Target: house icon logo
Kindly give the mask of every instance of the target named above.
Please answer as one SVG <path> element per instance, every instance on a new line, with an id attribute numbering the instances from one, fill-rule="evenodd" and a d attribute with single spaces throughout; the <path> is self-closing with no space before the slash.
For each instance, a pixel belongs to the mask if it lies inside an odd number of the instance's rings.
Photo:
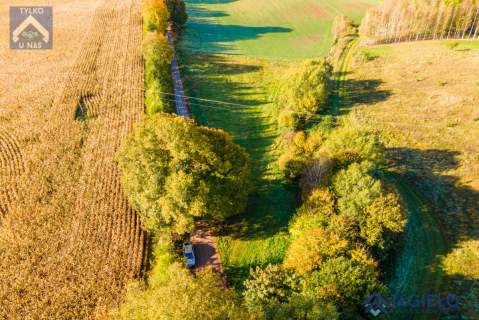
<path id="1" fill-rule="evenodd" d="M 52 16 L 52 7 L 10 7 L 10 48 L 13 49 L 38 50 L 47 49 L 52 49 L 52 23 L 53 25 Z"/>
<path id="2" fill-rule="evenodd" d="M 379 294 L 375 292 L 373 292 L 364 303 L 365 313 L 372 315 L 373 317 L 377 317 L 382 313 L 386 312 L 387 303 L 385 299 Z"/>

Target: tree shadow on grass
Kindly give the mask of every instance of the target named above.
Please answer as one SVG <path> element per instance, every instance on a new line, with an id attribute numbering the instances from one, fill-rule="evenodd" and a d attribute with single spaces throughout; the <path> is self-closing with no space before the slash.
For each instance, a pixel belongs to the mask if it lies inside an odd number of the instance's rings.
<path id="1" fill-rule="evenodd" d="M 383 81 L 378 79 L 357 80 L 355 79 L 341 79 L 335 88 L 331 93 L 330 104 L 334 105 L 335 99 L 339 96 L 341 97 L 340 101 L 339 110 L 340 114 L 346 114 L 350 112 L 353 107 L 362 104 L 366 104 L 370 106 L 388 99 L 392 94 L 390 90 L 379 89 Z M 342 78 L 352 73 L 348 72 L 335 72 L 334 77 Z"/>
<path id="2" fill-rule="evenodd" d="M 479 308 L 472 299 L 479 293 L 479 280 L 466 274 L 447 274 L 443 264 L 444 258 L 452 253 L 459 254 L 460 260 L 464 257 L 461 247 L 466 241 L 479 241 L 479 192 L 460 183 L 459 178 L 447 173 L 460 166 L 459 152 L 450 150 L 424 150 L 405 148 L 389 148 L 388 152 L 392 168 L 395 172 L 395 182 L 409 210 L 408 226 L 402 246 L 398 252 L 393 271 L 389 274 L 392 291 L 401 295 L 420 294 L 442 294 L 449 293 L 460 297 L 461 303 L 460 308 L 440 309 L 436 308 L 396 310 L 388 319 L 408 319 L 420 317 L 427 319 L 438 319 L 446 316 L 450 319 L 463 319 L 464 315 L 478 314 Z M 476 254 L 476 258 L 468 261 L 477 267 L 479 263 Z M 457 260 L 452 261 L 460 266 L 464 262 Z"/>
<path id="3" fill-rule="evenodd" d="M 268 33 L 281 33 L 290 32 L 293 30 L 289 28 L 270 26 L 261 26 L 257 27 L 225 24 L 219 24 L 216 19 L 230 15 L 224 11 L 209 9 L 200 4 L 216 4 L 233 2 L 235 1 L 213 1 L 199 0 L 197 1 L 189 1 L 188 12 L 189 17 L 184 34 L 183 43 L 183 47 L 193 51 L 213 54 L 217 53 L 233 55 L 237 53 L 233 42 L 239 41 L 256 39 Z"/>
<path id="4" fill-rule="evenodd" d="M 276 136 L 276 131 L 270 116 L 271 106 L 268 101 L 268 95 L 261 81 L 262 77 L 254 78 L 256 74 L 261 74 L 263 67 L 259 64 L 229 58 L 221 55 L 199 54 L 182 47 L 180 51 L 180 58 L 184 66 L 182 72 L 188 94 L 193 97 L 190 101 L 193 112 L 197 120 L 200 124 L 223 129 L 232 135 L 236 143 L 240 144 L 251 154 L 253 170 L 254 189 L 245 213 L 232 218 L 225 222 L 222 230 L 218 230 L 219 234 L 245 239 L 257 239 L 270 237 L 278 232 L 286 230 L 288 222 L 296 207 L 297 201 L 295 188 L 288 185 L 272 172 L 271 165 L 276 162 L 272 149 Z"/>

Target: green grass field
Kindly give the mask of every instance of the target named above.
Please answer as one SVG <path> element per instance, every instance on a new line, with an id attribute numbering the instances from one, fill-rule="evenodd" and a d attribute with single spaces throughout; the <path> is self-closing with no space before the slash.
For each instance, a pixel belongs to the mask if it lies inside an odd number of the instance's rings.
<path id="1" fill-rule="evenodd" d="M 331 32 L 331 27 L 334 17 L 339 14 L 344 14 L 359 22 L 367 8 L 380 0 L 243 0 L 242 0 L 188 0 L 187 5 L 190 18 L 184 36 L 184 46 L 191 50 L 206 53 L 217 53 L 276 59 L 301 59 L 312 58 L 326 55 L 330 47 L 332 39 Z"/>
<path id="2" fill-rule="evenodd" d="M 373 0 L 352 1 L 274 0 L 259 1 L 245 0 L 234 1 L 188 0 L 187 4 L 189 19 L 180 44 L 180 58 L 188 95 L 205 100 L 191 100 L 193 113 L 200 124 L 223 129 L 232 135 L 237 143 L 245 147 L 252 154 L 255 188 L 245 213 L 228 221 L 219 232 L 218 246 L 227 275 L 229 285 L 240 289 L 244 279 L 248 276 L 250 267 L 281 262 L 289 243 L 287 226 L 298 205 L 298 191 L 284 181 L 277 167 L 277 152 L 273 149 L 277 134 L 271 112 L 270 94 L 275 83 L 291 69 L 297 66 L 298 60 L 323 56 L 328 52 L 331 43 L 330 28 L 335 15 L 343 12 L 359 20 Z M 220 100 L 228 103 L 213 102 L 209 100 Z"/>

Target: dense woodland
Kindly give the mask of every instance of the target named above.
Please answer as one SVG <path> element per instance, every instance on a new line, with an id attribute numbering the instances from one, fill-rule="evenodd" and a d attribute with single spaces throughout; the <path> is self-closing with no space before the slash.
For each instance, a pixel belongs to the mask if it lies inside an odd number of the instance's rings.
<path id="1" fill-rule="evenodd" d="M 474 0 L 420 0 L 416 1 L 404 0 L 387 0 L 375 7 L 369 10 L 364 18 L 360 28 L 361 43 L 367 45 L 381 43 L 393 43 L 407 41 L 413 41 L 435 39 L 477 39 L 479 36 L 479 4 Z"/>

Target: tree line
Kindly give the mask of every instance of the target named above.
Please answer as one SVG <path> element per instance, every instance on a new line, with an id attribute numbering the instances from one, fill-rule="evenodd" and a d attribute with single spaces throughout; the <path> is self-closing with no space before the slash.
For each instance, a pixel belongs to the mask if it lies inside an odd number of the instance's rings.
<path id="1" fill-rule="evenodd" d="M 164 93 L 172 93 L 172 88 L 171 72 L 170 68 L 173 55 L 173 50 L 164 33 L 169 26 L 172 26 L 178 30 L 187 22 L 187 16 L 184 2 L 181 0 L 145 0 L 143 3 L 142 13 L 144 25 L 144 31 L 143 52 L 145 67 L 145 112 L 150 115 L 159 112 L 173 112 L 173 105 L 170 98 Z"/>
<path id="2" fill-rule="evenodd" d="M 438 39 L 479 39 L 479 6 L 476 0 L 420 0 L 416 1 L 402 0 L 387 0 L 368 11 L 361 24 L 360 28 L 361 44 L 366 45 L 385 43 L 395 43 L 399 42 Z"/>

